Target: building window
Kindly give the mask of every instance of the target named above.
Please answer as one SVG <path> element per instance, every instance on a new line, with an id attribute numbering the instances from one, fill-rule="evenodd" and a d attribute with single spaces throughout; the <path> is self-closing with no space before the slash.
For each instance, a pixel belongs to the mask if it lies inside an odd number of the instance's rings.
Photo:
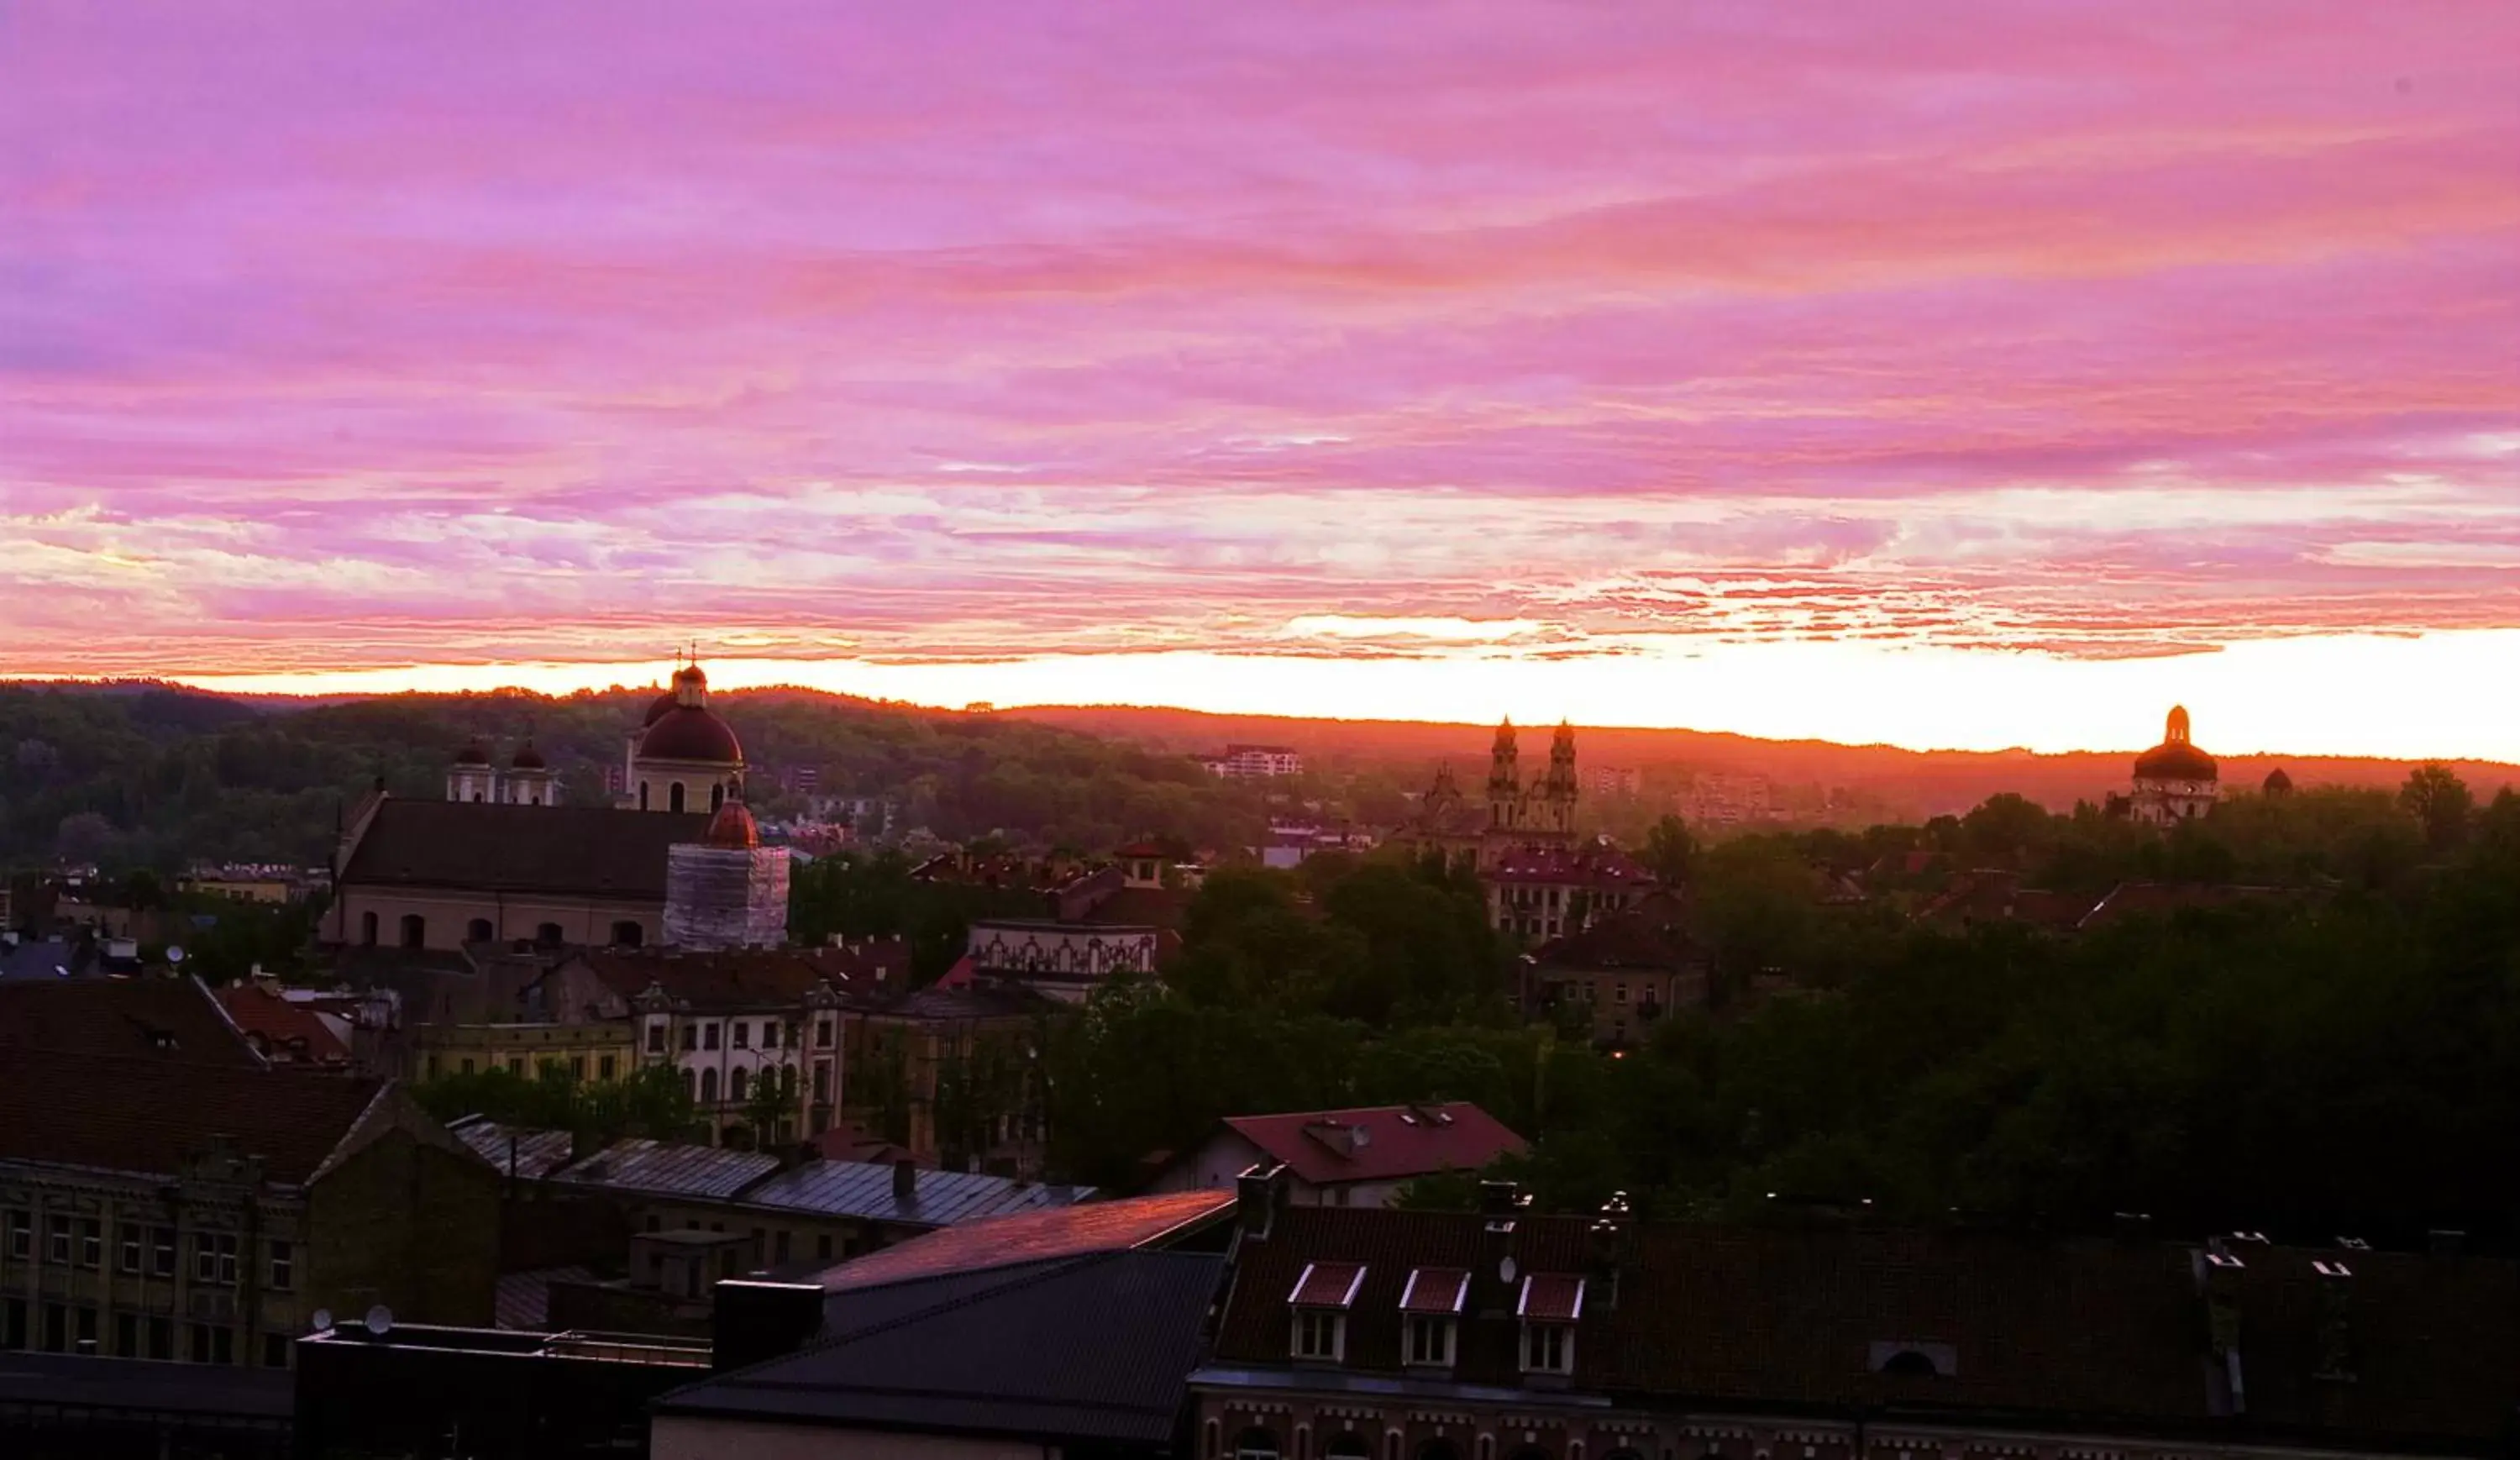
<path id="1" fill-rule="evenodd" d="M 773 1259 L 776 1264 L 784 1265 L 790 1260 L 790 1233 L 784 1229 L 774 1233 L 773 1246 Z"/>
<path id="2" fill-rule="evenodd" d="M 817 1256 L 819 1260 L 830 1260 L 832 1255 L 832 1238 L 829 1233 L 819 1234 L 817 1241 Z"/>
<path id="3" fill-rule="evenodd" d="M 141 1273 L 143 1262 L 143 1245 L 141 1228 L 126 1222 L 119 1225 L 119 1270 L 127 1275 Z"/>
<path id="4" fill-rule="evenodd" d="M 121 1313 L 115 1316 L 115 1354 L 126 1357 L 140 1357 L 138 1320 L 135 1314 Z"/>
<path id="5" fill-rule="evenodd" d="M 1407 1339 L 1408 1362 L 1416 1365 L 1448 1366 L 1454 1362 L 1455 1324 L 1450 1318 L 1418 1314 L 1410 1316 Z"/>
<path id="6" fill-rule="evenodd" d="M 749 1042 L 749 1026 L 746 1022 L 739 1020 L 730 1022 L 731 1048 L 740 1049 L 747 1049 Z"/>
<path id="7" fill-rule="evenodd" d="M 93 1270 L 102 1267 L 103 1252 L 103 1226 L 100 1219 L 83 1219 L 80 1224 L 79 1266 Z"/>
<path id="8" fill-rule="evenodd" d="M 559 947 L 563 942 L 563 932 L 560 924 L 547 922 L 538 925 L 535 937 L 537 943 L 547 948 Z"/>
<path id="9" fill-rule="evenodd" d="M 279 1292 L 290 1292 L 293 1286 L 293 1247 L 290 1241 L 274 1239 L 269 1243 L 269 1284 L 272 1290 Z"/>
<path id="10" fill-rule="evenodd" d="M 7 1213 L 8 1233 L 8 1255 L 12 1259 L 24 1260 L 30 1259 L 32 1249 L 32 1214 L 23 1210 L 12 1210 Z"/>
<path id="11" fill-rule="evenodd" d="M 831 1068 L 829 1062 L 819 1062 L 814 1066 L 812 1078 L 813 1098 L 817 1103 L 828 1103 L 830 1097 Z"/>
<path id="12" fill-rule="evenodd" d="M 432 1079 L 438 1077 L 440 1071 L 440 1057 L 432 1053 L 426 1059 L 426 1077 Z"/>
<path id="13" fill-rule="evenodd" d="M 1238 1436 L 1232 1454 L 1233 1460 L 1279 1460 L 1282 1453 L 1275 1433 L 1265 1428 L 1255 1426 L 1245 1429 Z"/>
<path id="14" fill-rule="evenodd" d="M 683 813 L 686 809 L 686 790 L 683 783 L 677 781 L 669 784 L 668 797 L 668 810 L 673 813 Z"/>
<path id="15" fill-rule="evenodd" d="M 1292 1353 L 1294 1357 L 1336 1361 L 1343 1356 L 1344 1314 L 1332 1309 L 1301 1308 L 1294 1313 Z"/>
<path id="16" fill-rule="evenodd" d="M 617 1073 L 617 1056 L 606 1055 L 599 1058 L 599 1080 L 606 1082 L 614 1081 Z"/>
<path id="17" fill-rule="evenodd" d="M 460 1073 L 468 1076 L 475 1073 L 475 1061 L 471 1057 L 463 1057 L 460 1062 Z"/>
<path id="18" fill-rule="evenodd" d="M 152 1259 L 151 1267 L 154 1276 L 170 1278 L 175 1275 L 177 1247 L 175 1229 L 164 1226 L 151 1227 Z"/>
<path id="19" fill-rule="evenodd" d="M 776 1021 L 764 1021 L 762 1025 L 760 1044 L 764 1050 L 780 1048 L 779 1027 Z"/>
<path id="20" fill-rule="evenodd" d="M 42 1308 L 43 1333 L 41 1346 L 44 1351 L 57 1353 L 67 1351 L 68 1345 L 68 1311 L 65 1305 L 58 1303 L 45 1303 Z"/>
<path id="21" fill-rule="evenodd" d="M 712 1022 L 703 1026 L 701 1031 L 702 1049 L 711 1051 L 718 1050 L 720 1043 L 720 1029 L 718 1024 Z"/>
<path id="22" fill-rule="evenodd" d="M 823 1018 L 817 1022 L 816 1043 L 817 1047 L 827 1049 L 832 1047 L 834 1034 L 833 1021 L 829 1018 Z"/>
<path id="23" fill-rule="evenodd" d="M 581 1055 L 571 1057 L 569 1067 L 570 1076 L 573 1081 L 582 1082 L 586 1079 L 586 1057 Z"/>
<path id="24" fill-rule="evenodd" d="M 1526 1372 L 1559 1374 L 1571 1373 L 1572 1343 L 1568 1326 L 1561 1324 L 1530 1323 L 1525 1325 L 1522 1367 Z"/>
<path id="25" fill-rule="evenodd" d="M 682 1027 L 680 1044 L 683 1051 L 692 1051 L 698 1048 L 698 1029 L 697 1025 L 687 1024 Z"/>
<path id="26" fill-rule="evenodd" d="M 696 1100 L 695 1071 L 685 1067 L 681 1072 L 684 1089 L 683 1093 L 686 1100 Z"/>
<path id="27" fill-rule="evenodd" d="M 467 931 L 467 941 L 477 944 L 491 942 L 495 936 L 494 929 L 489 920 L 476 918 L 470 921 Z"/>
<path id="28" fill-rule="evenodd" d="M 507 1064 L 508 1071 L 511 1074 L 521 1077 L 525 1072 L 525 1060 L 521 1055 L 509 1057 Z"/>
<path id="29" fill-rule="evenodd" d="M 742 1068 L 737 1068 L 730 1072 L 728 1084 L 728 1094 L 730 1101 L 741 1103 L 745 1100 L 747 1085 L 747 1072 Z"/>
<path id="30" fill-rule="evenodd" d="M 97 1350 L 99 1339 L 99 1311 L 95 1306 L 81 1305 L 76 1310 L 76 1351 L 91 1354 Z"/>
<path id="31" fill-rule="evenodd" d="M 57 1265 L 69 1265 L 71 1253 L 71 1232 L 69 1218 L 55 1215 L 46 1217 L 47 1260 Z"/>
<path id="32" fill-rule="evenodd" d="M 195 1241 L 196 1261 L 195 1282 L 232 1287 L 237 1283 L 238 1239 L 232 1234 L 197 1234 Z"/>
<path id="33" fill-rule="evenodd" d="M 651 1053 L 662 1053 L 665 1047 L 666 1029 L 662 1022 L 650 1024 L 647 1033 L 647 1050 Z"/>
<path id="34" fill-rule="evenodd" d="M 424 949 L 426 945 L 426 918 L 419 914 L 404 914 L 399 921 L 399 945 L 406 950 Z"/>
<path id="35" fill-rule="evenodd" d="M 638 948 L 644 945 L 644 929 L 642 924 L 633 920 L 615 921 L 611 927 L 611 941 L 613 945 L 624 948 Z"/>
<path id="36" fill-rule="evenodd" d="M 290 1366 L 291 1342 L 285 1335 L 274 1333 L 264 1335 L 263 1347 L 263 1367 L 284 1369 Z"/>
<path id="37" fill-rule="evenodd" d="M 153 1317 L 148 1320 L 148 1357 L 160 1360 L 171 1360 L 174 1356 L 171 1320 L 164 1317 Z"/>
<path id="38" fill-rule="evenodd" d="M 718 1072 L 712 1069 L 702 1071 L 700 1075 L 698 1101 L 702 1104 L 716 1104 L 718 1097 Z"/>
<path id="39" fill-rule="evenodd" d="M 378 944 L 380 935 L 380 923 L 379 916 L 374 910 L 364 912 L 361 916 L 361 943 L 365 946 L 374 947 Z"/>

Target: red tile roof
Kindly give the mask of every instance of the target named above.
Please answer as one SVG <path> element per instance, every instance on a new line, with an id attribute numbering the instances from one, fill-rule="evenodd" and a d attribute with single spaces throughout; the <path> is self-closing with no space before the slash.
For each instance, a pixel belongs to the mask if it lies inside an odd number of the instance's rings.
<path id="1" fill-rule="evenodd" d="M 907 944 L 894 939 L 861 946 L 706 951 L 590 949 L 574 955 L 609 989 L 624 1000 L 636 998 L 653 983 L 678 1005 L 698 1011 L 787 1008 L 798 1005 L 818 983 L 828 982 L 836 994 L 869 995 L 900 986 L 907 971 Z"/>
<path id="2" fill-rule="evenodd" d="M 1460 1268 L 1418 1268 L 1413 1270 L 1401 1296 L 1400 1310 L 1409 1313 L 1457 1315 L 1462 1311 L 1469 1282 L 1469 1271 Z"/>
<path id="3" fill-rule="evenodd" d="M 1049 1259 L 1167 1245 L 1171 1240 L 1226 1217 L 1234 1208 L 1235 1196 L 1231 1191 L 1199 1190 L 1049 1209 L 946 1228 L 845 1263 L 822 1274 L 824 1287 L 836 1291 Z"/>
<path id="4" fill-rule="evenodd" d="M 2233 1417 L 2215 1417 L 2203 1378 L 2205 1319 L 2186 1246 L 1952 1231 L 1778 1230 L 1646 1223 L 1633 1232 L 1634 1252 L 1615 1285 L 1590 1281 L 1577 1323 L 1575 1388 L 1700 1405 L 1856 1406 L 2055 1416 L 2099 1425 L 2235 1428 Z M 2239 1286 L 2249 1424 L 2283 1430 L 2461 1442 L 2498 1441 L 2520 1393 L 2520 1263 L 2500 1259 L 2252 1247 Z M 1598 1257 L 1588 1218 L 1521 1215 L 1502 1234 L 1477 1215 L 1293 1205 L 1275 1213 L 1267 1238 L 1240 1245 L 1237 1282 L 1219 1325 L 1215 1352 L 1224 1364 L 1285 1365 L 1287 1295 L 1313 1264 L 1361 1264 L 1367 1271 L 1347 1320 L 1345 1367 L 1367 1375 L 1404 1372 L 1401 1297 L 1417 1269 L 1441 1265 L 1471 1273 L 1455 1375 L 1465 1384 L 1515 1384 L 1519 1274 L 1587 1274 Z M 2317 1380 L 2321 1296 L 2314 1257 L 2349 1259 L 2357 1383 Z M 1947 1346 L 1952 1367 L 1930 1379 L 1882 1370 L 1872 1354 L 1883 1345 Z"/>
<path id="5" fill-rule="evenodd" d="M 158 1175 L 173 1175 L 220 1136 L 230 1137 L 238 1154 L 262 1157 L 268 1180 L 303 1183 L 349 1138 L 385 1087 L 373 1080 L 345 1075 L 338 1078 L 140 1056 L 23 1051 L 0 1060 L 0 1158 Z"/>
<path id="6" fill-rule="evenodd" d="M 264 1066 L 209 991 L 193 979 L 81 979 L 0 983 L 0 1051 L 34 1051 L 92 1056 L 124 1055 L 258 1070 Z"/>
<path id="7" fill-rule="evenodd" d="M 1436 1105 L 1393 1106 L 1335 1111 L 1230 1118 L 1223 1123 L 1312 1185 L 1406 1179 L 1449 1170 L 1477 1171 L 1502 1155 L 1524 1151 L 1527 1142 L 1469 1101 Z"/>
<path id="8" fill-rule="evenodd" d="M 1366 1267 L 1360 1263 L 1328 1261 L 1308 1264 L 1288 1294 L 1286 1301 L 1291 1306 L 1346 1308 L 1352 1304 L 1366 1275 Z"/>
<path id="9" fill-rule="evenodd" d="M 1585 1278 L 1559 1273 L 1533 1273 L 1524 1278 L 1515 1307 L 1516 1316 L 1528 1321 L 1572 1323 L 1581 1319 L 1586 1288 Z"/>
<path id="10" fill-rule="evenodd" d="M 250 1043 L 272 1063 L 346 1067 L 352 1053 L 336 1032 L 312 1010 L 257 985 L 248 983 L 229 986 L 218 991 L 218 1002 Z"/>
<path id="11" fill-rule="evenodd" d="M 1653 885 L 1654 876 L 1627 855 L 1613 849 L 1579 849 L 1552 846 L 1520 847 L 1502 856 L 1486 875 L 1492 883 L 1509 885 L 1576 886 L 1598 889 L 1642 889 Z"/>

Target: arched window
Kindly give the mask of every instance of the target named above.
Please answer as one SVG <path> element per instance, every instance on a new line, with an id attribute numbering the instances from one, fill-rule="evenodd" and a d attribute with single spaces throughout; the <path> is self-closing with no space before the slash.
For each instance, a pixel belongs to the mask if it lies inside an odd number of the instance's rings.
<path id="1" fill-rule="evenodd" d="M 1273 1432 L 1263 1427 L 1254 1426 L 1245 1429 L 1238 1436 L 1233 1452 L 1234 1460 L 1280 1460 L 1282 1451 L 1279 1440 Z"/>
<path id="2" fill-rule="evenodd" d="M 713 1069 L 701 1071 L 698 1099 L 701 1104 L 714 1104 L 718 1098 L 718 1072 Z"/>
<path id="3" fill-rule="evenodd" d="M 563 940 L 563 932 L 561 925 L 551 922 L 546 922 L 538 925 L 535 935 L 535 942 L 543 947 L 552 948 L 560 946 Z"/>
<path id="4" fill-rule="evenodd" d="M 643 780 L 639 785 L 638 799 L 639 809 L 643 811 L 651 810 L 649 783 Z"/>
<path id="5" fill-rule="evenodd" d="M 740 1103 L 745 1101 L 747 1086 L 747 1073 L 745 1070 L 739 1068 L 731 1072 L 729 1076 L 728 1093 L 730 1101 Z"/>
<path id="6" fill-rule="evenodd" d="M 1880 1364 L 1879 1372 L 1896 1377 L 1926 1378 L 1938 1377 L 1940 1370 L 1933 1357 L 1928 1353 L 1908 1347 L 1890 1355 Z"/>
<path id="7" fill-rule="evenodd" d="M 374 910 L 361 913 L 361 942 L 364 946 L 373 947 L 377 945 L 380 935 L 379 916 Z"/>
<path id="8" fill-rule="evenodd" d="M 725 788 L 722 783 L 711 785 L 710 807 L 712 813 L 722 808 L 725 800 Z"/>
<path id="9" fill-rule="evenodd" d="M 405 949 L 423 949 L 426 945 L 426 919 L 420 914 L 404 914 L 399 921 L 399 945 Z"/>
<path id="10" fill-rule="evenodd" d="M 611 941 L 614 946 L 628 948 L 637 948 L 643 945 L 644 932 L 642 925 L 633 919 L 613 922 L 611 929 Z"/>
<path id="11" fill-rule="evenodd" d="M 467 942 L 482 943 L 491 941 L 495 935 L 492 924 L 489 920 L 476 918 L 470 921 L 467 930 Z"/>
<path id="12" fill-rule="evenodd" d="M 683 783 L 677 781 L 670 784 L 668 795 L 668 810 L 674 813 L 680 813 L 686 810 L 686 791 Z"/>
<path id="13" fill-rule="evenodd" d="M 686 1067 L 682 1072 L 682 1078 L 684 1089 L 683 1093 L 687 1100 L 696 1100 L 696 1072 Z"/>

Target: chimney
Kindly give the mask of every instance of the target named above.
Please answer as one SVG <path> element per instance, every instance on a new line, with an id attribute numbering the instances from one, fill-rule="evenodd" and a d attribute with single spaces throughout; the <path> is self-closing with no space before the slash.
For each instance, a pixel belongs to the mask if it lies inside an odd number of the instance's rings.
<path id="1" fill-rule="evenodd" d="M 726 1372 L 793 1352 L 815 1337 L 821 1329 L 826 1296 L 819 1284 L 787 1284 L 744 1279 L 726 1279 L 713 1287 L 711 1371 Z"/>
<path id="2" fill-rule="evenodd" d="M 2344 1261 L 2332 1258 L 2314 1259 L 2312 1265 L 2318 1282 L 2318 1361 L 2312 1377 L 2326 1382 L 2348 1384 L 2356 1382 L 2351 1318 L 2352 1295 L 2352 1272 Z"/>
<path id="3" fill-rule="evenodd" d="M 1632 1263 L 1634 1236 L 1629 1198 L 1624 1191 L 1617 1191 L 1603 1204 L 1589 1230 L 1592 1288 L 1598 1301 L 1604 1307 L 1616 1308 L 1623 1275 Z"/>
<path id="4" fill-rule="evenodd" d="M 1268 1240 L 1277 1210 L 1283 1204 L 1286 1191 L 1286 1169 L 1282 1163 L 1263 1165 L 1255 1163 L 1239 1173 L 1237 1179 L 1237 1219 L 1242 1240 L 1258 1242 Z"/>
<path id="5" fill-rule="evenodd" d="M 894 1160 L 892 1166 L 892 1192 L 895 1203 L 903 1205 L 911 1205 L 916 1203 L 917 1169 L 914 1160 L 906 1158 Z"/>
<path id="6" fill-rule="evenodd" d="M 2209 1350 L 2213 1362 L 2208 1371 L 2208 1401 L 2211 1412 L 2219 1416 L 2246 1414 L 2245 1387 L 2240 1348 L 2241 1312 L 2239 1287 L 2246 1264 L 2229 1252 L 2223 1238 L 2210 1239 L 2207 1251 L 2195 1255 L 2194 1269 L 2198 1287 L 2205 1300 Z"/>

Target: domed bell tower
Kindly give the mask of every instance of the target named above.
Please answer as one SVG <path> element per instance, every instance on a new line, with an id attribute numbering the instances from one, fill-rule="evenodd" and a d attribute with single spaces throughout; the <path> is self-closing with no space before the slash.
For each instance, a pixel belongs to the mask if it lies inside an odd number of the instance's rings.
<path id="1" fill-rule="evenodd" d="M 1487 788 L 1491 827 L 1510 830 L 1521 823 L 1522 793 L 1518 764 L 1517 733 L 1508 716 L 1501 722 L 1493 740 L 1490 775 Z"/>

